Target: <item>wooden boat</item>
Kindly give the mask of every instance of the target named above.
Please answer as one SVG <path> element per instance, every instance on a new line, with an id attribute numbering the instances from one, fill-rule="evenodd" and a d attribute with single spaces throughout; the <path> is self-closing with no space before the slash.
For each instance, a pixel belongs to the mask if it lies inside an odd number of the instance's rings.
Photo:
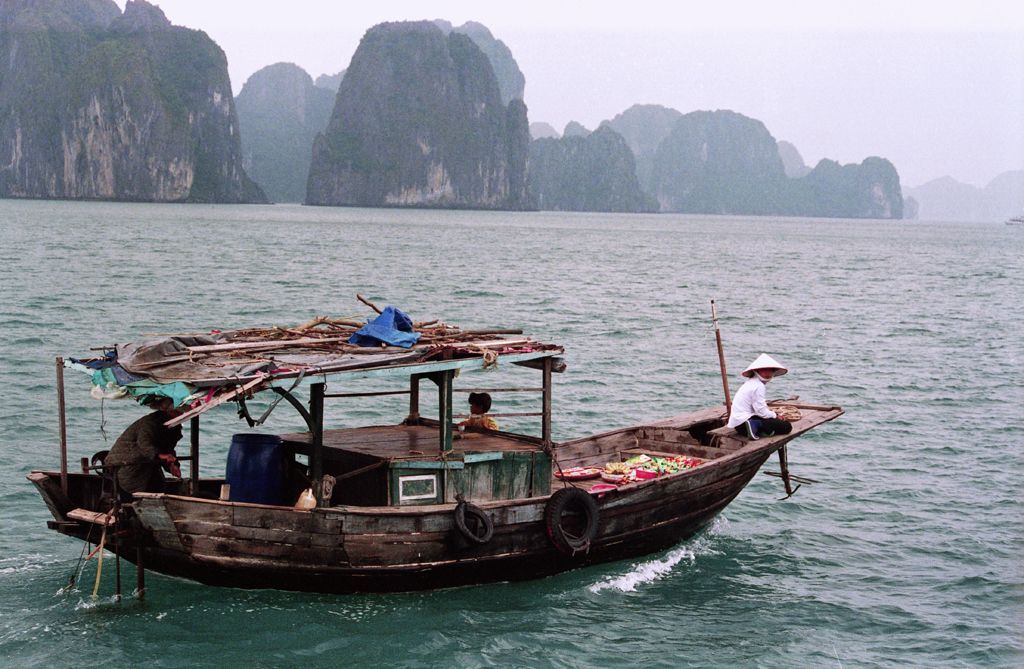
<path id="1" fill-rule="evenodd" d="M 802 413 L 791 434 L 748 441 L 724 426 L 724 406 L 556 443 L 551 436 L 552 374 L 564 370 L 561 347 L 526 338 L 467 332 L 445 326 L 409 349 L 353 347 L 328 330 L 307 327 L 289 330 L 292 338 L 271 340 L 250 330 L 223 334 L 214 345 L 180 337 L 158 346 L 165 364 L 151 367 L 146 382 L 186 381 L 203 396 L 189 412 L 170 422 L 190 422 L 190 476 L 166 480 L 162 491 L 120 495 L 108 468 L 82 457 L 82 472 L 69 472 L 64 438 L 60 471 L 33 471 L 29 476 L 52 513 L 51 530 L 97 544 L 138 565 L 138 593 L 143 593 L 145 569 L 219 586 L 325 592 L 405 591 L 541 577 L 584 565 L 644 555 L 676 544 L 705 528 L 742 490 L 770 456 L 807 431 L 844 413 L 836 406 L 788 402 Z M 223 498 L 225 478 L 199 478 L 199 415 L 223 402 L 237 402 L 244 410 L 246 397 L 270 389 L 304 415 L 307 432 L 281 435 L 282 456 L 287 462 L 287 503 L 263 504 Z M 458 440 L 452 407 L 455 374 L 511 363 L 541 373 L 540 386 L 489 390 L 539 393 L 541 410 L 533 414 L 541 419 L 540 436 L 481 430 Z M 390 425 L 325 430 L 324 401 L 385 392 L 328 392 L 328 382 L 350 389 L 356 380 L 403 379 L 403 388 L 385 393 L 409 395 L 408 414 Z M 622 461 L 638 456 L 689 457 L 690 468 L 610 486 L 597 479 L 569 481 L 556 476 L 560 470 Z M 437 395 L 438 417 L 420 416 L 420 399 L 425 387 Z M 117 345 L 116 358 L 129 370 L 128 359 L 146 345 Z M 307 485 L 313 490 L 317 506 L 305 509 L 292 506 Z M 296 398 L 297 381 L 310 384 L 308 405 Z M 63 364 L 58 358 L 60 404 L 63 408 Z M 225 366 L 249 371 L 225 375 Z M 251 363 L 270 360 L 256 372 Z"/>

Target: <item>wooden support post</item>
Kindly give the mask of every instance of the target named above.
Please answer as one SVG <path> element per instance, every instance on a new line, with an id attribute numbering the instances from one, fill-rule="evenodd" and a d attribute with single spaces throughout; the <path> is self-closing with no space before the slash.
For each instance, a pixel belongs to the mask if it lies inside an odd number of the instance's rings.
<path id="1" fill-rule="evenodd" d="M 419 396 L 421 375 L 414 374 L 410 376 L 410 388 L 409 413 L 407 419 L 407 424 L 417 424 L 419 420 Z"/>
<path id="2" fill-rule="evenodd" d="M 140 600 L 144 600 L 145 594 L 145 571 L 143 557 L 143 551 L 140 544 L 136 549 L 136 563 L 137 581 L 136 588 L 137 598 Z"/>
<path id="3" fill-rule="evenodd" d="M 120 520 L 120 492 L 115 471 L 112 477 L 113 481 L 112 487 L 114 500 L 114 505 L 112 511 L 114 518 L 114 522 L 113 529 L 114 533 L 113 540 L 115 556 L 116 589 L 115 590 L 116 600 L 120 602 L 122 595 L 121 570 L 120 558 L 121 560 L 121 546 L 122 540 Z"/>
<path id="4" fill-rule="evenodd" d="M 440 441 L 439 450 L 443 453 L 450 452 L 453 447 L 452 400 L 452 391 L 454 371 L 450 370 L 441 371 L 438 386 Z"/>
<path id="5" fill-rule="evenodd" d="M 550 447 L 552 442 L 551 427 L 552 374 L 552 357 L 546 357 L 543 361 L 543 365 L 542 372 L 543 376 L 542 383 L 543 390 L 542 401 L 542 442 L 545 447 Z"/>
<path id="6" fill-rule="evenodd" d="M 119 538 L 115 542 L 117 544 L 115 555 L 115 568 L 116 578 L 115 597 L 117 601 L 120 601 L 122 597 L 121 572 Z M 115 534 L 116 532 L 116 523 L 115 525 Z"/>
<path id="7" fill-rule="evenodd" d="M 190 421 L 190 474 L 189 489 L 190 495 L 194 496 L 198 493 L 199 487 L 199 415 L 192 417 Z"/>
<path id="8" fill-rule="evenodd" d="M 792 486 L 791 477 L 788 466 L 788 457 L 786 444 L 778 450 L 780 465 L 781 475 L 784 485 L 785 492 L 787 493 L 785 499 L 792 497 L 800 486 L 799 483 L 795 488 Z"/>
<path id="9" fill-rule="evenodd" d="M 66 496 L 68 492 L 67 438 L 66 427 L 66 414 L 65 399 L 64 376 L 63 372 L 64 366 L 64 360 L 59 355 L 56 359 L 56 366 L 60 443 L 60 478 L 62 491 Z"/>
<path id="10" fill-rule="evenodd" d="M 324 403 L 325 383 L 316 383 L 311 385 L 310 392 L 310 402 L 309 411 L 312 421 L 312 441 L 309 458 L 310 476 L 314 486 L 314 492 L 317 498 L 318 507 L 330 500 L 324 500 L 321 487 L 323 472 L 323 439 Z"/>

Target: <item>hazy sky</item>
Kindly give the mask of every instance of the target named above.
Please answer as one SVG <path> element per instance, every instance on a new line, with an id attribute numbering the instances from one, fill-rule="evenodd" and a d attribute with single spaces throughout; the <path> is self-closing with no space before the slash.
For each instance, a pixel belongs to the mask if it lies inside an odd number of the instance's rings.
<path id="1" fill-rule="evenodd" d="M 1024 1 L 869 0 L 834 2 L 826 0 L 683 2 L 554 2 L 406 1 L 374 2 L 222 0 L 164 0 L 158 3 L 173 23 L 205 30 L 226 52 L 235 93 L 255 70 L 279 61 L 295 62 L 315 77 L 345 69 L 365 30 L 382 21 L 444 18 L 457 25 L 471 19 L 483 23 L 511 49 L 525 77 L 530 121 L 546 121 L 560 130 L 572 119 L 592 129 L 635 103 L 657 103 L 687 112 L 699 109 L 730 109 L 763 121 L 775 138 L 794 142 L 810 166 L 826 156 L 846 164 L 877 154 L 893 161 L 905 186 L 915 186 L 944 174 L 981 187 L 1002 171 L 1024 169 Z"/>

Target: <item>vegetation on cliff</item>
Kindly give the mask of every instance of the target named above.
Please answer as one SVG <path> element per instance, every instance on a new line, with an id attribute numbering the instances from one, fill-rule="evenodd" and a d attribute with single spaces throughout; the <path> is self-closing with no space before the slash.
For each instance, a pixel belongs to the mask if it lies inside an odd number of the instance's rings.
<path id="1" fill-rule="evenodd" d="M 529 179 L 530 190 L 539 208 L 545 210 L 622 212 L 646 212 L 657 211 L 657 202 L 642 192 L 636 177 L 635 160 L 625 140 L 609 127 L 603 126 L 596 131 L 585 135 L 566 135 L 560 138 L 542 138 L 531 142 Z"/>
<path id="2" fill-rule="evenodd" d="M 305 202 L 312 204 L 370 206 L 427 206 L 518 209 L 529 206 L 526 188 L 526 164 L 530 139 L 525 105 L 518 99 L 504 106 L 489 59 L 469 37 L 454 31 L 447 35 L 430 21 L 380 24 L 366 32 L 341 83 L 328 128 L 315 139 Z"/>
<path id="3" fill-rule="evenodd" d="M 165 201 L 241 202 L 266 200 L 258 187 L 247 177 L 242 167 L 237 124 L 224 53 L 204 33 L 171 25 L 160 10 L 142 0 L 129 0 L 123 14 L 111 0 L 14 0 L 0 5 L 0 52 L 9 66 L 0 81 L 0 196 Z"/>
<path id="4" fill-rule="evenodd" d="M 469 36 L 487 57 L 491 65 L 498 83 L 503 104 L 507 105 L 513 100 L 524 100 L 525 78 L 518 65 L 511 51 L 503 41 L 496 39 L 487 27 L 479 23 L 470 21 L 454 28 L 450 22 L 442 20 L 437 20 L 433 22 L 446 33 L 455 32 Z"/>
<path id="5" fill-rule="evenodd" d="M 636 105 L 603 124 L 620 131 L 636 157 L 638 178 L 645 191 L 655 196 L 662 212 L 756 215 L 789 215 L 829 217 L 902 218 L 903 203 L 898 174 L 889 161 L 872 156 L 858 165 L 841 165 L 824 159 L 814 170 L 806 167 L 794 145 L 776 141 L 762 122 L 731 111 L 699 111 L 685 114 L 657 105 Z"/>
<path id="6" fill-rule="evenodd" d="M 658 144 L 653 163 L 653 179 L 654 193 L 663 211 L 691 213 L 734 214 L 769 214 L 778 212 L 780 188 L 786 179 L 774 139 L 761 122 L 730 111 L 697 111 L 680 117 L 668 135 Z"/>
<path id="7" fill-rule="evenodd" d="M 662 141 L 667 137 L 682 114 L 677 110 L 654 104 L 639 104 L 632 106 L 610 120 L 604 122 L 623 137 L 633 152 L 637 163 L 637 176 L 644 191 L 651 194 L 655 192 L 653 177 L 654 155 Z"/>
<path id="8" fill-rule="evenodd" d="M 805 177 L 790 180 L 785 184 L 778 213 L 789 215 L 858 218 L 903 219 L 903 201 L 898 173 L 892 163 L 885 159 L 877 157 L 870 157 L 858 164 L 841 165 L 835 161 L 823 159 Z"/>

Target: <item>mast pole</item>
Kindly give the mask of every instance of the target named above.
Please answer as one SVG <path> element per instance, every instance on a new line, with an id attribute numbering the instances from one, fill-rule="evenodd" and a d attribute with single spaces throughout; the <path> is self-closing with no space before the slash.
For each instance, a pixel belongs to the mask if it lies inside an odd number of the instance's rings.
<path id="1" fill-rule="evenodd" d="M 711 300 L 712 319 L 715 331 L 716 341 L 721 373 L 724 394 L 725 398 L 726 416 L 728 417 L 731 413 L 731 395 L 729 387 L 722 341 L 714 299 Z"/>
<path id="2" fill-rule="evenodd" d="M 542 383 L 543 390 L 542 401 L 542 439 L 543 445 L 547 448 L 551 446 L 552 437 L 551 432 L 552 386 L 552 359 L 546 356 L 543 360 L 542 376 L 543 374 Z"/>
<path id="3" fill-rule="evenodd" d="M 190 460 L 189 483 L 189 490 L 191 495 L 197 495 L 199 490 L 199 415 L 192 417 L 190 421 Z"/>
<path id="4" fill-rule="evenodd" d="M 312 430 L 309 460 L 310 476 L 313 482 L 314 490 L 319 506 L 329 505 L 329 499 L 324 499 L 323 490 L 323 436 L 325 383 L 316 383 L 311 385 L 310 392 L 310 404 L 309 413 L 312 419 Z"/>
<path id="5" fill-rule="evenodd" d="M 453 448 L 453 423 L 452 419 L 453 409 L 453 403 L 452 399 L 454 371 L 450 370 L 441 371 L 438 381 L 439 427 L 439 451 L 443 456 L 451 452 Z"/>
<path id="6" fill-rule="evenodd" d="M 68 492 L 67 440 L 66 421 L 65 389 L 64 380 L 64 361 L 62 357 L 57 356 L 55 361 L 57 381 L 59 423 L 60 445 L 60 478 L 62 491 L 66 496 Z"/>

